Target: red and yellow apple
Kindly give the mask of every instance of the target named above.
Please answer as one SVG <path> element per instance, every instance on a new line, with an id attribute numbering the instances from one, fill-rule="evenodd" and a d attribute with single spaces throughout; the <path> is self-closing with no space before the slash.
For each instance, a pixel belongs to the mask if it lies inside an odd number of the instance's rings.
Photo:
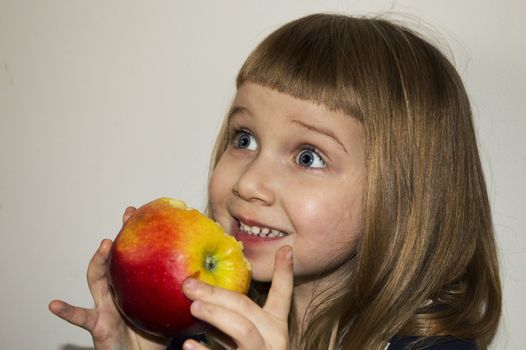
<path id="1" fill-rule="evenodd" d="M 212 285 L 242 293 L 247 293 L 251 278 L 250 265 L 242 253 L 242 244 L 229 235 L 216 223 L 195 209 L 188 208 L 184 202 L 168 198 L 159 198 L 139 208 L 126 222 L 114 241 L 109 262 L 109 282 L 115 303 L 123 315 L 135 326 L 151 334 L 166 336 L 176 336 L 201 332 L 204 325 L 190 314 L 190 300 L 183 294 L 182 287 L 184 280 L 191 276 Z"/>

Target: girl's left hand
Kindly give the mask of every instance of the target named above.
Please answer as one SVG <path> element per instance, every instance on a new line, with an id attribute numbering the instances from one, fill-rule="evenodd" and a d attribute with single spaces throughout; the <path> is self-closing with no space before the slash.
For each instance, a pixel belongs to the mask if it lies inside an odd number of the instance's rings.
<path id="1" fill-rule="evenodd" d="M 269 349 L 277 349 L 281 350 L 289 348 L 288 325 L 288 317 L 290 310 L 293 287 L 293 275 L 292 248 L 288 246 L 283 246 L 276 252 L 273 278 L 266 302 L 263 309 L 247 296 L 203 283 L 195 279 L 188 279 L 184 285 L 184 291 L 187 297 L 194 301 L 191 306 L 191 312 L 193 316 L 211 325 L 232 339 L 238 350 Z M 183 350 L 204 350 L 209 348 L 193 340 L 187 340 L 183 345 Z"/>

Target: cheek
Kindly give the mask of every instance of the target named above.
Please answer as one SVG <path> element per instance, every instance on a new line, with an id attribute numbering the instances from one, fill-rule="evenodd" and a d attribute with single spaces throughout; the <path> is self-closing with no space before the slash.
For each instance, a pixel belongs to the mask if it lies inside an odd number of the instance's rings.
<path id="1" fill-rule="evenodd" d="M 319 199 L 306 202 L 297 208 L 297 223 L 295 227 L 298 231 L 298 236 L 295 243 L 296 253 L 295 258 L 296 274 L 301 275 L 310 275 L 327 271 L 339 266 L 352 252 L 357 241 L 361 224 L 360 219 L 360 213 L 355 213 L 347 206 L 343 207 L 334 202 L 323 198 Z"/>
<path id="2" fill-rule="evenodd" d="M 226 170 L 229 167 L 225 167 L 223 163 L 220 161 L 215 168 L 212 173 L 208 187 L 209 197 L 210 202 L 214 211 L 219 207 L 223 206 L 232 187 L 232 178 Z"/>
<path id="3" fill-rule="evenodd" d="M 295 225 L 299 232 L 303 232 L 303 238 L 312 245 L 327 244 L 331 244 L 335 247 L 339 246 L 343 248 L 353 244 L 357 236 L 361 226 L 361 196 L 351 196 L 341 194 L 348 191 L 325 191 L 325 192 L 305 197 L 295 206 L 293 217 Z"/>

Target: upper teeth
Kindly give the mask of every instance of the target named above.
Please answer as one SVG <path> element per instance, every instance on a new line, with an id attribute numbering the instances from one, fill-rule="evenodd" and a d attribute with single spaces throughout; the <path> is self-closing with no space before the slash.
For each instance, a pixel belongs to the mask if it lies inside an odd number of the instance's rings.
<path id="1" fill-rule="evenodd" d="M 240 222 L 240 229 L 245 232 L 250 234 L 253 235 L 261 237 L 267 237 L 271 238 L 276 237 L 282 237 L 286 234 L 278 230 L 267 228 L 263 228 L 256 226 L 251 226 Z"/>

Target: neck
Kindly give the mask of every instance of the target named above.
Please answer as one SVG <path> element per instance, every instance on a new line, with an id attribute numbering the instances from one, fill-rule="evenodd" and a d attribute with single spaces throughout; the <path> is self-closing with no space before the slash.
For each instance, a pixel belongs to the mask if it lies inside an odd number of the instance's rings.
<path id="1" fill-rule="evenodd" d="M 293 293 L 292 310 L 297 328 L 293 331 L 294 337 L 293 342 L 299 341 L 299 339 L 303 339 L 307 327 L 312 320 L 312 316 L 316 314 L 316 311 L 328 304 L 334 292 L 342 288 L 341 282 L 348 280 L 349 268 L 347 264 L 342 264 L 323 275 L 309 276 L 295 276 L 295 281 Z M 329 325 L 331 334 L 331 343 L 330 350 L 335 346 L 337 325 L 339 322 L 339 318 L 333 318 L 333 322 Z"/>
<path id="2" fill-rule="evenodd" d="M 310 322 L 314 310 L 327 301 L 326 295 L 331 292 L 330 286 L 334 285 L 325 279 L 321 280 L 317 279 L 314 281 L 310 281 L 296 282 L 293 293 L 293 303 L 291 312 L 294 312 L 295 325 L 289 325 L 297 328 L 292 331 L 293 336 L 291 340 L 291 348 L 298 348 L 303 344 L 300 344 L 305 334 L 306 328 Z M 337 327 L 333 324 L 331 332 L 331 339 L 328 349 L 335 349 L 336 331 Z"/>
<path id="3" fill-rule="evenodd" d="M 333 291 L 334 283 L 332 283 L 334 276 L 332 275 L 328 275 L 321 278 L 310 279 L 302 278 L 296 278 L 293 294 L 293 310 L 298 323 L 298 326 L 307 325 L 312 314 L 311 312 L 327 302 L 327 295 Z M 300 333 L 303 333 L 304 329 L 299 329 Z"/>

